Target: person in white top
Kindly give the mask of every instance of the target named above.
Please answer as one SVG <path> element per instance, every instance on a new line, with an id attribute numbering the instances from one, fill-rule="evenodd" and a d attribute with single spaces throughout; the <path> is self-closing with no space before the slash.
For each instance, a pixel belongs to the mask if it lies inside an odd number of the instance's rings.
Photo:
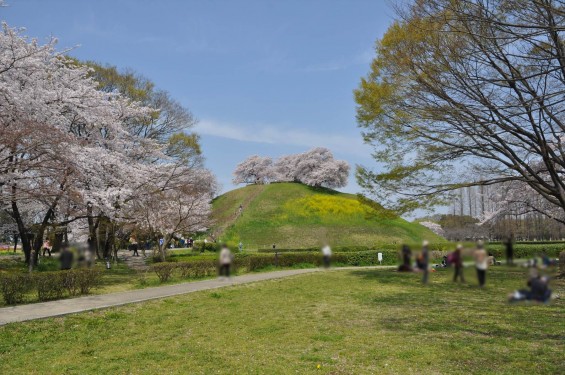
<path id="1" fill-rule="evenodd" d="M 230 271 L 231 265 L 233 258 L 233 256 L 227 245 L 223 245 L 220 254 L 219 265 L 219 269 L 220 277 L 224 276 L 229 278 L 230 276 Z"/>
<path id="2" fill-rule="evenodd" d="M 324 266 L 325 268 L 329 268 L 330 266 L 331 256 L 332 254 L 330 246 L 326 244 L 322 249 L 323 261 Z"/>
<path id="3" fill-rule="evenodd" d="M 486 280 L 486 271 L 488 267 L 488 255 L 484 248 L 484 245 L 482 241 L 477 241 L 477 248 L 474 252 L 473 256 L 475 261 L 475 266 L 477 271 L 477 275 L 480 287 L 484 287 Z"/>

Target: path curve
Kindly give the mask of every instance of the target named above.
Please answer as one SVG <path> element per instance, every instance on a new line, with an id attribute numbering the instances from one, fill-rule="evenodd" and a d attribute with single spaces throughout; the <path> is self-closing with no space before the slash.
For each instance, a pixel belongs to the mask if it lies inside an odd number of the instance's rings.
<path id="1" fill-rule="evenodd" d="M 282 278 L 326 270 L 318 268 L 311 269 L 297 269 L 260 273 L 254 273 L 233 277 L 228 281 L 215 279 L 184 283 L 115 293 L 86 296 L 75 298 L 0 308 L 0 326 L 11 323 L 54 317 L 93 310 L 158 299 L 200 291 L 214 289 L 234 285 L 240 285 L 255 282 Z M 335 268 L 331 270 L 373 269 L 380 269 L 394 268 L 394 266 L 374 266 L 370 267 L 345 267 Z"/>

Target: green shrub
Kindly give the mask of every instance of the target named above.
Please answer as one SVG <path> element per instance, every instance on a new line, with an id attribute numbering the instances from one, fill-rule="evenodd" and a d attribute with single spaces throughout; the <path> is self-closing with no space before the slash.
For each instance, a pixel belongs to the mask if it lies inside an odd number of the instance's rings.
<path id="1" fill-rule="evenodd" d="M 206 243 L 202 242 L 199 242 L 194 244 L 194 248 L 193 246 L 194 251 L 205 252 L 219 252 L 221 249 L 221 244 L 217 243 L 210 242 Z"/>
<path id="2" fill-rule="evenodd" d="M 70 296 L 75 296 L 80 294 L 79 278 L 79 274 L 80 273 L 76 272 L 80 270 L 68 270 L 66 271 L 62 271 L 65 275 L 63 282 L 64 282 L 64 286 L 67 290 Z"/>
<path id="3" fill-rule="evenodd" d="M 65 272 L 57 271 L 52 272 L 41 272 L 33 274 L 33 281 L 36 288 L 37 294 L 39 301 L 45 301 L 62 298 L 66 289 L 65 282 L 66 277 Z"/>
<path id="4" fill-rule="evenodd" d="M 183 262 L 178 262 L 176 267 L 179 271 L 181 277 L 184 278 L 194 277 L 195 278 L 208 276 L 216 274 L 217 265 L 217 261 L 211 259 L 209 260 L 198 260 Z"/>
<path id="5" fill-rule="evenodd" d="M 65 288 L 69 293 L 69 295 L 74 296 L 82 294 L 89 294 L 92 288 L 98 285 L 101 275 L 99 271 L 95 269 L 85 268 L 87 269 L 76 269 L 65 271 L 60 271 L 64 274 L 63 283 Z"/>
<path id="6" fill-rule="evenodd" d="M 169 280 L 178 264 L 177 262 L 163 262 L 161 263 L 155 264 L 153 267 L 154 272 L 156 273 L 160 281 L 161 282 L 165 282 Z"/>
<path id="7" fill-rule="evenodd" d="M 545 253 L 550 257 L 557 258 L 562 251 L 565 250 L 565 244 L 559 243 L 553 244 L 515 244 L 513 250 L 514 258 L 531 258 L 540 254 Z M 485 249 L 497 258 L 505 258 L 506 254 L 505 246 L 501 244 L 487 244 Z"/>
<path id="8" fill-rule="evenodd" d="M 4 299 L 5 303 L 10 305 L 19 303 L 23 302 L 26 291 L 27 292 L 31 289 L 32 283 L 29 274 L 9 274 L 0 276 L 0 291 Z"/>
<path id="9" fill-rule="evenodd" d="M 78 270 L 78 284 L 81 294 L 89 294 L 92 288 L 96 287 L 99 283 L 101 278 L 101 274 L 99 270 L 93 269 L 82 269 Z"/>

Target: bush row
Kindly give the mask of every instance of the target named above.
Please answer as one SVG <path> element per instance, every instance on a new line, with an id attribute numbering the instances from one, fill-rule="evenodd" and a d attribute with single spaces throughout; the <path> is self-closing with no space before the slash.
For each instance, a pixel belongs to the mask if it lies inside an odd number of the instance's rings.
<path id="1" fill-rule="evenodd" d="M 540 245 L 526 244 L 515 244 L 513 247 L 514 258 L 530 258 L 543 253 L 547 254 L 549 257 L 556 258 L 558 257 L 561 251 L 565 250 L 565 244 Z M 504 258 L 506 254 L 506 250 L 504 245 L 500 244 L 490 244 L 486 246 L 487 251 L 491 253 L 497 258 Z"/>
<path id="2" fill-rule="evenodd" d="M 551 257 L 557 257 L 559 253 L 565 249 L 565 243 L 548 243 L 544 244 L 536 243 L 532 243 L 526 244 L 518 243 L 514 245 L 514 257 L 519 258 L 526 258 L 535 256 L 544 252 Z M 332 250 L 337 253 L 350 252 L 364 252 L 369 251 L 390 252 L 400 252 L 401 245 L 389 244 L 391 245 L 377 245 L 371 248 L 364 246 L 352 246 L 334 247 Z M 320 248 L 305 248 L 303 249 L 261 249 L 257 251 L 260 253 L 294 253 L 321 252 Z M 496 257 L 505 257 L 505 245 L 498 243 L 486 244 L 486 249 Z M 430 251 L 445 252 L 449 252 L 455 249 L 455 243 L 439 243 L 430 245 Z M 421 250 L 421 245 L 409 245 L 415 253 Z M 464 245 L 469 248 L 474 248 L 474 243 L 465 243 Z"/>
<path id="3" fill-rule="evenodd" d="M 164 262 L 156 264 L 152 267 L 153 270 L 157 275 L 161 282 L 165 282 L 169 280 L 177 270 L 180 277 L 185 278 L 193 277 L 194 278 L 214 275 L 217 270 L 217 261 L 211 259 L 209 260 L 198 260 L 186 262 Z"/>
<path id="4" fill-rule="evenodd" d="M 220 243 L 208 242 L 207 243 L 201 242 L 195 242 L 193 248 L 194 251 L 198 251 L 203 252 L 207 251 L 210 252 L 219 252 L 221 249 L 221 245 Z"/>
<path id="5" fill-rule="evenodd" d="M 97 285 L 100 279 L 100 271 L 92 269 L 76 269 L 67 271 L 45 272 L 26 274 L 9 274 L 0 276 L 0 291 L 6 304 L 15 304 L 23 302 L 25 295 L 35 290 L 39 301 L 45 301 L 62 298 L 66 294 L 70 296 L 75 296 L 90 293 L 91 289 Z"/>
<path id="6" fill-rule="evenodd" d="M 323 259 L 319 251 L 314 252 L 305 252 L 274 254 L 236 254 L 233 264 L 234 269 L 244 268 L 248 271 L 255 271 L 263 268 L 275 266 L 282 267 L 290 267 L 302 264 L 318 266 L 322 265 Z M 178 262 L 164 262 L 155 264 L 152 268 L 161 282 L 167 282 L 173 275 L 177 275 L 182 278 L 201 277 L 214 275 L 217 271 L 218 264 L 216 259 L 201 260 Z M 383 252 L 383 265 L 392 265 L 397 264 L 398 259 L 398 255 L 396 251 L 364 251 L 366 252 L 334 253 L 332 257 L 332 262 L 341 265 L 360 266 L 379 265 L 378 256 L 378 252 Z"/>

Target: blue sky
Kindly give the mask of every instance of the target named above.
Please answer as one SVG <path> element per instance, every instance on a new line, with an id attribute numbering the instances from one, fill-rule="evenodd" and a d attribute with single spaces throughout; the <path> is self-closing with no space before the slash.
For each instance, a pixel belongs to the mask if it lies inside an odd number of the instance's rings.
<path id="1" fill-rule="evenodd" d="M 343 0 L 213 1 L 55 0 L 7 0 L 9 7 L 0 9 L 0 17 L 11 26 L 26 27 L 28 35 L 43 40 L 53 35 L 59 39 L 59 48 L 76 47 L 71 54 L 81 59 L 97 61 L 135 70 L 153 80 L 159 88 L 169 91 L 173 97 L 189 108 L 199 120 L 197 130 L 201 135 L 207 165 L 217 176 L 225 191 L 233 188 L 231 173 L 237 163 L 252 154 L 277 156 L 304 151 L 315 146 L 329 147 L 337 158 L 347 160 L 354 169 L 354 164 L 373 165 L 370 155 L 371 149 L 363 143 L 355 121 L 355 106 L 352 91 L 357 87 L 360 77 L 368 73 L 375 40 L 382 35 L 392 21 L 393 11 L 386 0 Z M 352 172 L 349 185 L 343 191 L 359 192 Z"/>

